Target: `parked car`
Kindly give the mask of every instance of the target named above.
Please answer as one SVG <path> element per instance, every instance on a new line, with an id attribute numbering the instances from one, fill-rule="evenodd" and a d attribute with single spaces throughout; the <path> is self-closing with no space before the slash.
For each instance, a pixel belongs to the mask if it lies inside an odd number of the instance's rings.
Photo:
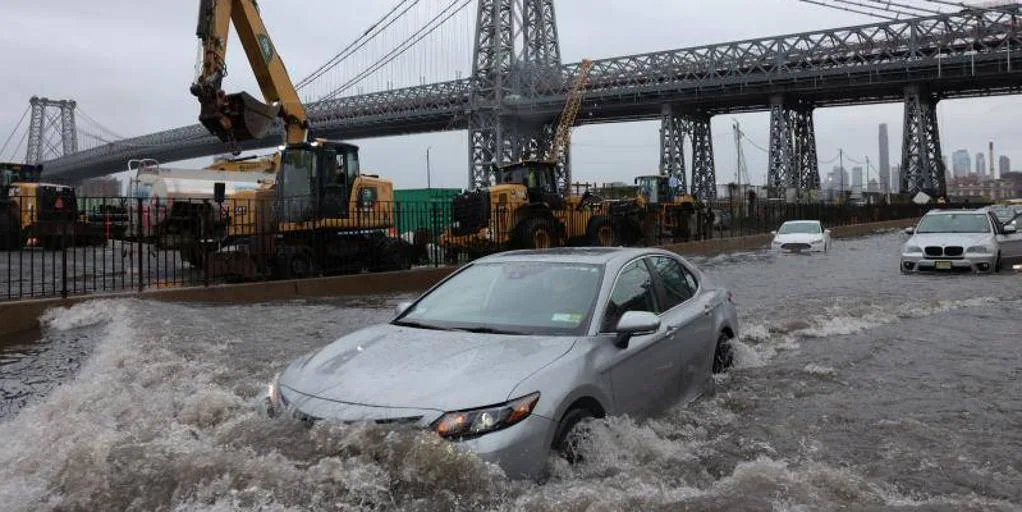
<path id="1" fill-rule="evenodd" d="M 831 244 L 831 231 L 823 227 L 821 222 L 817 220 L 792 220 L 782 224 L 778 230 L 770 232 L 775 236 L 770 247 L 775 250 L 790 252 L 828 252 Z"/>
<path id="2" fill-rule="evenodd" d="M 583 419 L 608 415 L 644 416 L 680 401 L 692 401 L 712 385 L 711 373 L 725 371 L 734 359 L 730 341 L 738 334 L 738 319 L 731 293 L 677 254 L 657 249 L 599 248 L 564 248 L 548 250 L 510 252 L 487 257 L 466 265 L 413 302 L 400 305 L 393 321 L 352 333 L 291 363 L 271 383 L 266 401 L 270 415 L 289 414 L 308 422 L 322 421 L 408 425 L 426 429 L 502 467 L 509 477 L 541 478 L 552 451 L 574 462 Z"/>
<path id="3" fill-rule="evenodd" d="M 933 210 L 922 217 L 917 226 L 905 229 L 912 236 L 903 246 L 900 267 L 902 272 L 929 271 L 992 272 L 1004 269 L 1010 269 L 1012 265 L 1022 263 L 1022 236 L 1013 225 L 1003 225 L 992 211 L 982 210 Z"/>

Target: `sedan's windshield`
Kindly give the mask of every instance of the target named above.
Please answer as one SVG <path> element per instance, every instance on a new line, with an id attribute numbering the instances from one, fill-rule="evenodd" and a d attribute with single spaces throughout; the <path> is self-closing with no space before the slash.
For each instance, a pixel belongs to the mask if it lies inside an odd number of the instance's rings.
<path id="1" fill-rule="evenodd" d="M 928 215 L 923 217 L 918 226 L 916 232 L 921 234 L 928 233 L 990 233 L 990 222 L 989 217 L 985 214 L 963 213 L 961 214 L 948 214 Z"/>
<path id="2" fill-rule="evenodd" d="M 493 262 L 475 264 L 457 274 L 427 295 L 394 322 L 399 325 L 436 329 L 464 330 L 477 332 L 542 335 L 582 335 L 589 323 L 602 280 L 603 267 L 599 265 L 543 262 Z"/>
<path id="3" fill-rule="evenodd" d="M 777 234 L 818 234 L 822 233 L 821 227 L 818 223 L 812 222 L 795 222 L 791 223 L 786 223 L 782 225 Z"/>

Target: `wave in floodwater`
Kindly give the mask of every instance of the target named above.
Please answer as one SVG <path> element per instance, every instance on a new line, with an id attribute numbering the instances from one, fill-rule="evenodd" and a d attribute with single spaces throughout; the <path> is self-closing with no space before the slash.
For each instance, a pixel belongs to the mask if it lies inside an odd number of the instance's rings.
<path id="1" fill-rule="evenodd" d="M 552 477 L 543 485 L 506 479 L 499 470 L 429 434 L 415 431 L 321 425 L 311 428 L 262 416 L 255 408 L 264 383 L 277 368 L 298 353 L 331 340 L 338 332 L 385 318 L 390 308 L 374 304 L 361 307 L 312 304 L 203 308 L 132 301 L 97 301 L 51 312 L 44 319 L 50 333 L 100 326 L 92 352 L 74 379 L 0 425 L 0 500 L 7 511 L 52 510 L 579 510 L 664 509 L 711 510 L 826 510 L 844 507 L 916 508 L 949 507 L 954 510 L 1012 510 L 1010 499 L 967 494 L 928 498 L 924 493 L 908 492 L 859 473 L 853 465 L 825 458 L 819 442 L 805 438 L 793 448 L 784 436 L 763 436 L 744 430 L 748 422 L 767 422 L 768 416 L 757 416 L 754 394 L 766 390 L 756 376 L 740 371 L 719 380 L 716 394 L 644 421 L 616 418 L 597 422 L 583 452 L 587 462 L 573 467 L 552 460 Z M 885 323 L 986 304 L 985 298 L 967 302 L 917 303 L 887 312 L 868 307 L 846 312 L 846 317 L 828 316 L 826 310 L 799 325 L 753 324 L 739 343 L 740 366 L 763 369 L 777 353 L 817 339 L 851 334 Z M 804 378 L 837 377 L 842 369 L 804 363 L 790 373 Z"/>

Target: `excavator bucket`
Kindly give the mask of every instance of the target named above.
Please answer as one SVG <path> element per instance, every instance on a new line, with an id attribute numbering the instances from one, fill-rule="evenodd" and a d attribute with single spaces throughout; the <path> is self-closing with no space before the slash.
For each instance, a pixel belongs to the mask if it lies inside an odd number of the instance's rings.
<path id="1" fill-rule="evenodd" d="M 227 142 L 232 141 L 241 142 L 265 137 L 270 132 L 274 120 L 279 116 L 280 106 L 267 105 L 245 92 L 226 95 L 226 108 L 221 110 L 212 108 L 203 108 L 200 114 L 200 121 L 205 127 L 222 141 Z M 227 121 L 230 127 L 226 126 L 223 121 Z"/>

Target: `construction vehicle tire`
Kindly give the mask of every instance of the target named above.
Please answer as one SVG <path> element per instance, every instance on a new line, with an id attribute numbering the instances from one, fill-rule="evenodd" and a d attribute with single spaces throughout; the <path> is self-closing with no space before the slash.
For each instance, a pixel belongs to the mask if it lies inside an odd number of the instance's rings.
<path id="1" fill-rule="evenodd" d="M 600 215 L 592 217 L 587 228 L 587 240 L 589 245 L 593 247 L 614 247 L 619 245 L 619 239 L 616 226 L 608 217 Z"/>
<path id="2" fill-rule="evenodd" d="M 19 216 L 10 212 L 0 212 L 0 250 L 7 250 L 12 251 L 21 249 L 23 244 L 23 232 Z"/>
<path id="3" fill-rule="evenodd" d="M 534 217 L 524 220 L 518 227 L 516 239 L 516 245 L 523 249 L 548 249 L 556 246 L 557 235 L 553 225 L 548 219 L 538 217 Z"/>
<path id="4" fill-rule="evenodd" d="M 304 247 L 289 247 L 283 259 L 282 271 L 284 278 L 295 279 L 299 279 L 311 277 L 315 274 L 315 263 L 314 263 L 311 249 Z"/>
<path id="5" fill-rule="evenodd" d="M 372 269 L 374 271 L 388 271 L 407 270 L 412 267 L 411 256 L 412 246 L 403 240 L 388 238 L 377 247 L 377 256 L 375 264 Z"/>

